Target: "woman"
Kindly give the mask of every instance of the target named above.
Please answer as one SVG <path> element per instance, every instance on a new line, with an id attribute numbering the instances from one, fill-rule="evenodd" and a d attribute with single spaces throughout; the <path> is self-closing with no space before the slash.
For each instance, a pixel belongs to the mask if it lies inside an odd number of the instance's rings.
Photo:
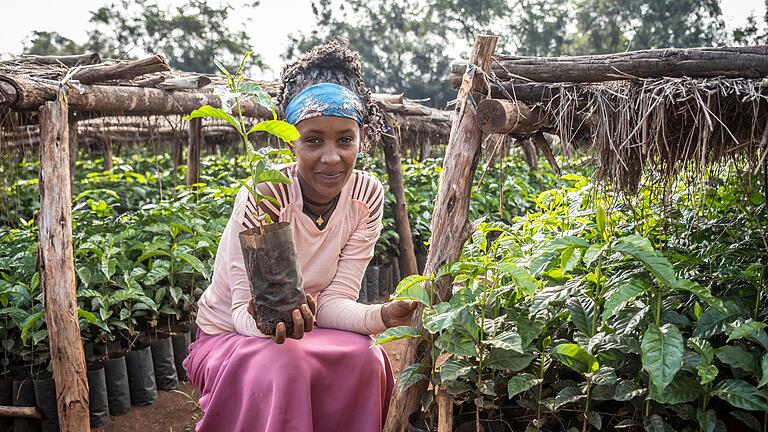
<path id="1" fill-rule="evenodd" d="M 264 201 L 256 209 L 246 189 L 240 190 L 217 252 L 212 283 L 200 299 L 198 317 L 199 335 L 183 365 L 200 396 L 200 405 L 204 414 L 197 426 L 198 431 L 380 431 L 394 382 L 386 355 L 380 347 L 372 347 L 371 334 L 380 333 L 389 327 L 408 324 L 416 304 L 399 300 L 382 305 L 363 305 L 356 302 L 363 273 L 371 257 L 382 226 L 383 189 L 378 180 L 366 173 L 354 169 L 358 157 L 380 128 L 378 112 L 360 78 L 359 58 L 343 44 L 334 42 L 314 48 L 306 57 L 283 71 L 283 86 L 277 102 L 284 107 L 286 120 L 296 126 L 302 136 L 292 145 L 297 162 L 283 169 L 292 184 L 260 184 L 260 192 L 275 197 L 280 206 Z M 278 324 L 277 332 L 270 340 L 256 328 L 250 291 L 237 234 L 256 225 L 260 213 L 268 213 L 273 221 L 290 222 L 309 304 L 293 311 L 293 334 L 286 334 L 284 323 Z"/>

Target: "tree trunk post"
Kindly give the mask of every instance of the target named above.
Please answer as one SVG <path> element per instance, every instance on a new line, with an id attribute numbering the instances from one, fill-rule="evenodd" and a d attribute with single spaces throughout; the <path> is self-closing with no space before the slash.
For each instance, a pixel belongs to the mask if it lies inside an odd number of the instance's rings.
<path id="1" fill-rule="evenodd" d="M 56 387 L 57 404 L 60 429 L 64 431 L 90 431 L 88 391 L 84 353 L 80 336 L 73 253 L 71 215 L 70 167 L 69 156 L 68 105 L 62 93 L 55 101 L 47 102 L 40 110 L 40 161 L 39 270 L 44 299 L 45 318 L 49 335 L 50 353 Z"/>
<path id="2" fill-rule="evenodd" d="M 202 128 L 202 118 L 196 118 L 189 121 L 188 148 L 188 155 L 186 181 L 186 186 L 191 186 L 199 182 L 200 174 L 200 152 L 203 139 Z"/>
<path id="3" fill-rule="evenodd" d="M 399 255 L 399 266 L 402 277 L 418 274 L 417 263 L 405 199 L 402 171 L 399 134 L 391 126 L 391 118 L 386 118 L 391 134 L 382 134 L 381 138 L 389 184 L 389 188 L 395 199 L 394 215 L 395 227 L 399 237 L 398 245 Z"/>
<path id="4" fill-rule="evenodd" d="M 476 37 L 470 60 L 478 69 L 470 68 L 458 93 L 455 116 L 446 150 L 432 220 L 432 236 L 424 274 L 435 274 L 442 265 L 458 260 L 464 244 L 471 231 L 468 213 L 472 185 L 480 154 L 483 135 L 477 124 L 475 107 L 468 97 L 477 98 L 487 90 L 487 81 L 483 75 L 490 71 L 497 40 L 496 36 L 480 35 Z M 401 393 L 396 392 L 393 396 L 384 430 L 386 432 L 403 432 L 411 414 L 419 409 L 421 396 L 427 389 L 427 381 L 420 381 Z M 416 363 L 431 364 L 431 340 L 426 337 L 407 341 L 402 363 L 403 367 Z M 435 281 L 431 288 L 436 299 L 447 300 L 451 293 L 451 277 L 445 276 Z M 422 319 L 423 307 L 418 305 L 411 324 L 423 331 Z M 472 95 L 475 89 L 482 91 Z"/>

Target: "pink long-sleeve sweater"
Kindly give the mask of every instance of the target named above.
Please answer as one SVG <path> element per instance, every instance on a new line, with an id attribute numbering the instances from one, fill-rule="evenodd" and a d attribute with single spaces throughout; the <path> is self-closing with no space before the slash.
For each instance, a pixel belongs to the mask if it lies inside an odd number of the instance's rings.
<path id="1" fill-rule="evenodd" d="M 365 269 L 373 255 L 374 247 L 382 228 L 383 188 L 376 178 L 363 171 L 355 170 L 342 190 L 336 207 L 322 230 L 317 228 L 310 217 L 303 212 L 302 196 L 296 173 L 296 167 L 294 163 L 283 170 L 291 180 L 291 185 L 273 184 L 260 184 L 259 188 L 262 194 L 268 194 L 276 198 L 280 204 L 279 209 L 267 202 L 268 209 L 277 216 L 279 221 L 290 223 L 303 279 L 305 292 L 317 298 L 316 322 L 318 326 L 368 334 L 380 333 L 387 328 L 381 317 L 381 305 L 363 305 L 356 302 Z M 238 233 L 253 225 L 254 208 L 246 188 L 241 188 L 236 198 L 232 214 L 224 231 L 216 255 L 212 281 L 197 303 L 199 308 L 196 321 L 201 330 L 212 335 L 232 331 L 248 336 L 268 337 L 258 330 L 247 308 L 251 294 L 238 237 Z"/>

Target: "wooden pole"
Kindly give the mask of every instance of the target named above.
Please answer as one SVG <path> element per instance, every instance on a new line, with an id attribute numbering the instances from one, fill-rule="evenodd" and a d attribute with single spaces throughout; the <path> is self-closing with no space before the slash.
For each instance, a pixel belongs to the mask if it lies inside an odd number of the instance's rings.
<path id="1" fill-rule="evenodd" d="M 437 391 L 436 401 L 438 406 L 438 421 L 437 432 L 453 432 L 453 410 L 454 404 L 453 397 L 447 393 L 447 392 L 441 385 Z"/>
<path id="2" fill-rule="evenodd" d="M 491 134 L 508 134 L 512 133 L 529 134 L 549 125 L 539 107 L 534 107 L 530 108 L 522 102 L 502 99 L 485 99 L 478 104 L 477 109 L 477 115 L 478 125 L 484 133 Z"/>
<path id="3" fill-rule="evenodd" d="M 83 84 L 90 84 L 103 82 L 113 80 L 125 79 L 129 80 L 146 74 L 158 72 L 170 71 L 170 67 L 162 55 L 155 55 L 149 58 L 124 62 L 120 62 L 113 64 L 98 64 L 84 67 L 73 74 L 72 79 L 78 81 Z"/>
<path id="4" fill-rule="evenodd" d="M 37 407 L 28 407 L 6 406 L 0 405 L 0 418 L 5 418 L 9 417 L 12 418 L 35 419 L 41 419 L 42 415 Z"/>
<path id="5" fill-rule="evenodd" d="M 660 77 L 677 78 L 681 77 L 702 78 L 760 78 L 768 76 L 768 46 L 752 46 L 748 47 L 714 47 L 677 49 L 673 48 L 644 50 L 611 54 L 576 56 L 546 57 L 511 56 L 498 56 L 492 70 L 500 81 L 518 80 L 522 77 L 535 82 L 595 82 Z M 452 76 L 461 76 L 466 68 L 466 62 L 455 62 L 451 68 Z"/>
<path id="6" fill-rule="evenodd" d="M 399 266 L 402 277 L 418 274 L 417 263 L 404 193 L 399 137 L 390 125 L 390 134 L 383 134 L 381 138 L 389 184 L 389 188 L 395 199 L 394 215 L 396 231 L 399 237 L 398 245 L 399 257 Z M 387 124 L 392 125 L 391 118 L 387 118 Z"/>
<path id="7" fill-rule="evenodd" d="M 49 342 L 53 376 L 56 383 L 57 403 L 60 430 L 65 431 L 90 431 L 87 380 L 84 354 L 80 334 L 76 293 L 72 238 L 69 157 L 68 107 L 64 95 L 60 94 L 56 101 L 48 102 L 40 109 L 40 162 L 39 267 L 41 284 L 43 292 L 46 324 L 49 334 Z"/>
<path id="8" fill-rule="evenodd" d="M 103 161 L 105 171 L 109 171 L 113 169 L 112 141 L 110 137 L 103 135 L 102 134 L 101 138 L 103 149 L 104 159 L 104 163 Z"/>
<path id="9" fill-rule="evenodd" d="M 189 145 L 188 150 L 188 157 L 186 179 L 186 185 L 191 186 L 194 184 L 199 183 L 200 173 L 200 152 L 203 140 L 202 127 L 202 122 L 200 118 L 194 118 L 189 123 L 189 128 L 188 141 Z"/>
<path id="10" fill-rule="evenodd" d="M 475 109 L 469 98 L 473 91 L 482 90 L 486 83 L 481 71 L 489 72 L 497 40 L 495 36 L 480 35 L 476 37 L 470 60 L 480 70 L 471 70 L 465 76 L 465 84 L 461 87 L 457 98 L 456 113 L 445 154 L 432 221 L 432 236 L 424 274 L 434 274 L 443 265 L 457 260 L 472 228 L 468 218 L 469 203 L 473 181 L 480 154 L 483 134 L 477 126 Z M 419 409 L 422 394 L 427 390 L 427 381 L 420 381 L 401 393 L 397 392 L 393 396 L 384 430 L 386 432 L 403 432 L 411 414 Z M 407 340 L 402 363 L 403 367 L 416 363 L 431 364 L 431 339 L 420 338 Z M 435 281 L 432 287 L 436 301 L 445 301 L 450 297 L 452 280 L 447 275 Z M 423 308 L 419 305 L 414 314 L 412 324 L 423 331 L 422 320 Z"/>

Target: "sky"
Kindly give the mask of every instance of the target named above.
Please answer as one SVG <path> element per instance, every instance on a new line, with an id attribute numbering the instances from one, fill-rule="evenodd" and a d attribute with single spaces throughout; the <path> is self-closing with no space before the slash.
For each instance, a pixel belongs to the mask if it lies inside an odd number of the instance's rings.
<path id="1" fill-rule="evenodd" d="M 34 31 L 55 31 L 79 44 L 87 41 L 88 20 L 91 12 L 110 0 L 79 0 L 73 1 L 51 0 L 6 1 L 3 7 L 4 16 L 0 37 L 0 56 L 5 57 L 22 52 L 23 42 Z M 273 80 L 285 62 L 279 57 L 284 53 L 289 41 L 288 35 L 311 29 L 314 22 L 309 0 L 262 0 L 256 8 L 236 6 L 232 25 L 236 26 L 245 25 L 254 42 L 254 50 L 260 54 L 271 68 L 262 78 Z M 743 25 L 750 13 L 754 12 L 760 22 L 765 10 L 764 0 L 720 0 L 727 25 L 731 28 Z M 159 0 L 159 3 L 171 6 L 181 4 L 184 0 Z M 238 2 L 233 0 L 230 4 L 235 5 L 251 3 L 253 1 L 242 1 Z"/>

